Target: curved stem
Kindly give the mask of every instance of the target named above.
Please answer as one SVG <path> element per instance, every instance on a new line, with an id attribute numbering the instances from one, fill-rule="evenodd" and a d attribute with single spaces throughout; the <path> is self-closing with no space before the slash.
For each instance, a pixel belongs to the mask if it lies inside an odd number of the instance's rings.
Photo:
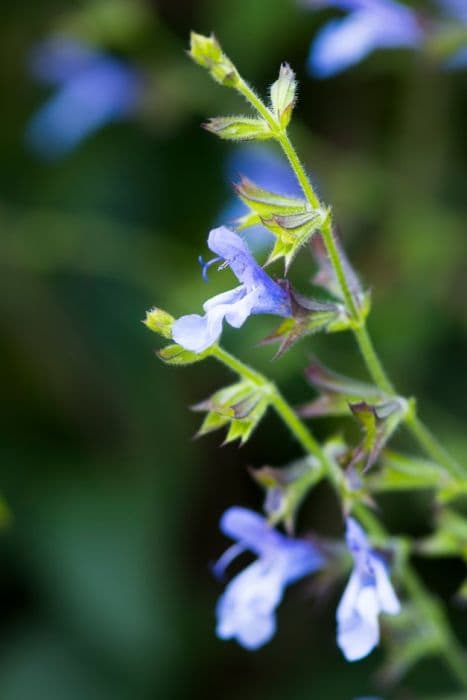
<path id="1" fill-rule="evenodd" d="M 282 395 L 275 384 L 269 381 L 266 377 L 250 367 L 217 345 L 213 347 L 210 354 L 241 377 L 250 380 L 258 386 L 267 388 L 270 402 L 292 434 L 302 446 L 305 452 L 314 456 L 322 463 L 331 482 L 339 493 L 343 494 L 345 487 L 345 480 L 339 467 L 330 459 L 321 446 Z"/>

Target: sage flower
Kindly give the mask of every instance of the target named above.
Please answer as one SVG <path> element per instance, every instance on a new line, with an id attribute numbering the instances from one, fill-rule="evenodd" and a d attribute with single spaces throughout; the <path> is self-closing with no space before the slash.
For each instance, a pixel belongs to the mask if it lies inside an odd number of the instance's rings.
<path id="1" fill-rule="evenodd" d="M 217 605 L 217 636 L 222 639 L 234 639 L 246 649 L 255 650 L 270 641 L 276 630 L 276 609 L 281 601 L 286 587 L 290 584 L 318 569 L 323 563 L 323 558 L 314 545 L 306 541 L 288 537 L 271 528 L 266 519 L 254 512 L 242 507 L 232 507 L 225 512 L 221 519 L 220 527 L 224 534 L 238 542 L 226 551 L 217 564 L 215 570 L 220 574 L 232 559 L 247 549 L 257 556 L 256 560 L 230 581 Z"/>
<path id="2" fill-rule="evenodd" d="M 43 158 L 52 159 L 63 157 L 72 151 L 90 135 L 109 123 L 129 116 L 134 110 L 140 95 L 141 81 L 139 73 L 125 61 L 97 50 L 86 44 L 63 37 L 56 37 L 42 43 L 32 52 L 30 69 L 33 76 L 42 83 L 55 86 L 57 90 L 31 118 L 26 129 L 25 140 L 28 147 Z"/>
<path id="3" fill-rule="evenodd" d="M 359 62 L 376 49 L 412 47 L 418 46 L 423 40 L 423 33 L 416 14 L 413 10 L 394 0 L 308 0 L 307 5 L 316 8 L 334 7 L 349 12 L 344 18 L 331 20 L 318 32 L 311 47 L 308 60 L 308 66 L 311 73 L 320 78 L 327 78 L 340 72 Z"/>
<path id="4" fill-rule="evenodd" d="M 378 615 L 382 612 L 394 615 L 400 612 L 400 604 L 391 584 L 385 562 L 370 546 L 366 534 L 358 523 L 352 518 L 348 518 L 346 532 L 347 545 L 354 560 L 354 568 L 337 610 L 337 642 L 347 660 L 352 661 L 358 660 L 368 655 L 379 642 L 379 628 Z"/>
<path id="5" fill-rule="evenodd" d="M 291 303 L 287 292 L 274 282 L 255 260 L 245 243 L 239 235 L 222 226 L 211 231 L 208 238 L 208 247 L 218 256 L 203 266 L 205 271 L 207 267 L 216 262 L 221 262 L 230 268 L 241 284 L 233 289 L 215 296 L 205 302 L 203 308 L 205 312 L 203 316 L 195 314 L 187 315 L 180 318 L 173 324 L 172 333 L 174 341 L 188 350 L 199 353 L 205 350 L 217 341 L 221 334 L 224 319 L 234 328 L 240 328 L 251 314 L 272 314 L 286 317 L 292 315 Z"/>

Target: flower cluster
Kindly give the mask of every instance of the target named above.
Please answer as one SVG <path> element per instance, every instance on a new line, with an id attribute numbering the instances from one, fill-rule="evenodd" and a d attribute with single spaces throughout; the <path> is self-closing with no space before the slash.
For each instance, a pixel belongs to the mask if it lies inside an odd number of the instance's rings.
<path id="1" fill-rule="evenodd" d="M 366 657 L 379 644 L 381 615 L 385 616 L 390 652 L 385 674 L 397 678 L 419 659 L 434 653 L 448 657 L 459 678 L 464 681 L 462 654 L 439 605 L 425 590 L 410 562 L 410 539 L 390 537 L 378 519 L 377 498 L 381 491 L 422 488 L 434 490 L 439 514 L 436 533 L 418 545 L 417 553 L 463 553 L 462 534 L 467 531 L 465 520 L 446 505 L 467 490 L 467 479 L 462 468 L 442 450 L 417 416 L 414 400 L 398 396 L 375 352 L 366 325 L 371 300 L 338 241 L 330 209 L 322 204 L 286 133 L 296 99 L 296 79 L 289 65 L 282 64 L 277 81 L 270 88 L 270 104 L 264 104 L 244 81 L 215 38 L 192 35 L 191 57 L 208 71 L 216 81 L 241 93 L 256 110 L 257 116 L 215 117 L 204 126 L 223 139 L 246 141 L 276 139 L 291 165 L 300 188 L 290 184 L 281 167 L 263 177 L 252 169 L 233 186 L 243 207 L 230 228 L 220 226 L 210 231 L 207 244 L 214 257 L 206 263 L 200 258 L 204 279 L 212 265 L 230 269 L 240 284 L 205 301 L 202 314 L 192 313 L 176 319 L 157 307 L 148 312 L 145 324 L 171 343 L 157 352 L 168 365 L 185 365 L 214 358 L 238 375 L 235 382 L 222 387 L 193 408 L 206 414 L 197 435 L 226 428 L 225 444 L 235 440 L 245 443 L 268 410 L 273 409 L 297 440 L 305 454 L 280 468 L 266 465 L 249 472 L 265 491 L 264 516 L 240 506 L 228 508 L 220 520 L 221 531 L 234 542 L 214 565 L 214 574 L 223 577 L 229 564 L 241 554 L 255 558 L 229 581 L 216 606 L 217 636 L 254 651 L 269 642 L 277 629 L 276 612 L 288 586 L 306 577 L 320 578 L 315 590 L 334 589 L 343 579 L 347 580 L 335 614 L 338 647 L 350 663 Z M 279 355 L 312 333 L 353 332 L 372 380 L 368 382 L 353 379 L 328 369 L 314 358 L 304 374 L 318 396 L 294 411 L 272 381 L 227 352 L 220 344 L 224 323 L 239 330 L 250 317 L 261 314 L 279 317 L 279 325 L 263 342 L 279 342 Z M 346 8 L 352 14 L 335 27 L 333 40 L 342 67 L 358 56 L 377 46 L 417 45 L 422 34 L 414 12 L 392 0 L 337 0 L 331 4 Z M 324 478 L 330 483 L 339 504 L 346 535 L 337 541 L 320 532 L 296 533 L 297 514 L 308 493 Z M 344 417 L 356 421 L 362 433 L 357 441 L 334 436 L 319 442 L 302 420 L 323 416 Z M 406 425 L 430 458 L 430 462 L 386 450 L 399 426 Z M 297 292 L 289 276 L 292 263 L 303 249 L 315 263 L 309 295 Z M 262 267 L 244 240 L 244 231 L 256 232 L 262 228 L 269 232 L 270 253 Z M 286 279 L 274 279 L 263 267 L 283 259 Z M 403 593 L 403 607 L 391 583 L 391 568 Z"/>
<path id="2" fill-rule="evenodd" d="M 229 583 L 217 606 L 217 635 L 223 639 L 235 639 L 246 649 L 257 649 L 269 641 L 275 633 L 276 627 L 275 611 L 282 599 L 285 588 L 290 584 L 324 567 L 326 563 L 325 556 L 313 542 L 288 537 L 271 528 L 266 519 L 244 508 L 234 507 L 225 512 L 220 523 L 221 530 L 238 543 L 224 553 L 215 568 L 217 572 L 223 572 L 226 565 L 236 556 L 246 550 L 253 552 L 258 558 Z M 367 656 L 379 642 L 378 616 L 381 611 L 393 615 L 399 612 L 400 606 L 389 579 L 385 562 L 371 547 L 363 530 L 353 518 L 348 518 L 346 538 L 348 547 L 355 561 L 355 566 L 337 610 L 338 644 L 347 660 L 354 661 Z"/>

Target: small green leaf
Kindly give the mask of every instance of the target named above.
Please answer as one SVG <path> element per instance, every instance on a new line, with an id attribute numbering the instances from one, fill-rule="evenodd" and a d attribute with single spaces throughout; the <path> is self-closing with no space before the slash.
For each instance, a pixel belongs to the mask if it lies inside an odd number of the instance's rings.
<path id="1" fill-rule="evenodd" d="M 273 83 L 270 89 L 271 107 L 277 119 L 282 127 L 286 128 L 289 124 L 296 99 L 296 93 L 297 83 L 295 79 L 295 74 L 287 63 L 283 63 L 281 66 L 278 80 Z"/>
<path id="2" fill-rule="evenodd" d="M 382 449 L 400 423 L 407 410 L 407 402 L 400 398 L 395 398 L 378 405 L 371 405 L 364 401 L 350 404 L 350 409 L 359 421 L 363 429 L 363 437 L 362 441 L 355 451 L 350 466 L 354 466 L 360 462 L 364 461 L 364 471 L 369 470 L 375 463 Z"/>
<path id="3" fill-rule="evenodd" d="M 168 339 L 172 339 L 172 326 L 175 319 L 169 314 L 163 310 L 156 307 L 154 307 L 146 313 L 146 317 L 143 322 L 151 331 L 155 332 Z"/>
<path id="4" fill-rule="evenodd" d="M 189 365 L 201 361 L 210 355 L 210 348 L 201 353 L 196 353 L 188 350 L 177 344 L 172 344 L 156 352 L 158 357 L 167 364 L 180 366 Z"/>
<path id="5" fill-rule="evenodd" d="M 257 119 L 239 116 L 240 117 L 221 117 L 213 118 L 203 125 L 206 130 L 217 135 L 222 139 L 238 141 L 261 140 L 272 138 L 273 134 L 267 123 L 262 119 Z"/>

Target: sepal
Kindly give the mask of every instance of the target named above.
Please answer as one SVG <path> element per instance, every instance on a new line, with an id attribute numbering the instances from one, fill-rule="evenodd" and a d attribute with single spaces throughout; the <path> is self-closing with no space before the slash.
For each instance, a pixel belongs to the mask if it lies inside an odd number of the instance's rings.
<path id="1" fill-rule="evenodd" d="M 242 380 L 216 392 L 206 400 L 192 407 L 196 411 L 206 411 L 207 414 L 196 436 L 201 436 L 225 426 L 229 429 L 223 445 L 238 439 L 243 444 L 248 440 L 254 430 L 261 420 L 269 405 L 269 394 L 266 386 L 259 386 L 248 380 Z"/>
<path id="2" fill-rule="evenodd" d="M 363 439 L 355 451 L 349 467 L 354 468 L 361 463 L 364 472 L 368 471 L 376 462 L 381 451 L 408 411 L 408 402 L 404 399 L 398 397 L 378 404 L 371 404 L 364 401 L 350 404 L 350 409 L 361 425 L 363 433 Z"/>
<path id="3" fill-rule="evenodd" d="M 264 218 L 272 217 L 276 215 L 281 216 L 304 213 L 307 205 L 303 199 L 281 195 L 264 189 L 260 187 L 246 177 L 242 177 L 239 183 L 235 184 L 234 188 L 241 201 L 253 212 Z"/>
<path id="4" fill-rule="evenodd" d="M 281 286 L 286 288 L 291 301 L 293 315 L 283 320 L 273 333 L 266 337 L 260 344 L 279 342 L 279 348 L 275 356 L 277 358 L 303 337 L 320 332 L 335 332 L 347 329 L 350 325 L 345 308 L 340 304 L 309 299 L 297 293 L 287 281 L 283 280 L 278 282 Z"/>
<path id="5" fill-rule="evenodd" d="M 265 489 L 265 497 L 263 508 L 272 524 L 284 523 L 288 532 L 293 532 L 295 517 L 301 502 L 308 491 L 324 477 L 324 471 L 322 466 L 316 458 L 310 456 L 294 462 L 285 467 L 279 468 L 268 466 L 264 466 L 258 469 L 250 470 L 252 477 Z"/>
<path id="6" fill-rule="evenodd" d="M 182 366 L 193 364 L 203 360 L 211 354 L 211 348 L 209 348 L 203 352 L 197 353 L 188 350 L 177 344 L 172 344 L 165 347 L 160 350 L 156 351 L 157 356 L 167 365 Z"/>
<path id="7" fill-rule="evenodd" d="M 267 265 L 283 257 L 285 262 L 285 270 L 288 271 L 293 260 L 301 247 L 305 245 L 322 224 L 322 212 L 317 210 L 309 210 L 305 209 L 299 213 L 289 214 L 274 214 L 270 216 L 261 216 L 261 222 L 276 238 L 275 244 L 270 254 L 266 263 Z"/>
<path id="8" fill-rule="evenodd" d="M 299 412 L 301 416 L 307 418 L 349 415 L 350 411 L 349 404 L 364 401 L 371 403 L 384 402 L 386 395 L 373 385 L 355 380 L 334 372 L 314 358 L 304 373 L 311 386 L 319 392 L 319 397 L 300 407 Z"/>
<path id="9" fill-rule="evenodd" d="M 160 308 L 155 307 L 146 312 L 146 318 L 142 321 L 150 330 L 157 333 L 163 337 L 168 339 L 172 339 L 172 327 L 175 320 L 172 316 Z"/>
<path id="10" fill-rule="evenodd" d="M 317 265 L 317 271 L 312 281 L 316 285 L 326 289 L 334 298 L 344 301 L 340 284 L 336 277 L 333 267 L 329 258 L 321 235 L 315 235 L 311 241 L 311 245 L 313 256 Z M 334 230 L 332 233 L 348 288 L 357 307 L 360 309 L 361 315 L 364 311 L 362 318 L 369 314 L 370 300 L 368 293 L 364 292 L 361 283 L 357 274 L 351 265 Z"/>
<path id="11" fill-rule="evenodd" d="M 217 40 L 213 34 L 206 36 L 192 32 L 191 37 L 189 54 L 193 60 L 201 66 L 207 69 L 215 81 L 227 87 L 237 87 L 240 82 L 240 77 L 234 65 L 230 60 L 223 52 Z"/>
<path id="12" fill-rule="evenodd" d="M 424 459 L 408 456 L 385 450 L 381 456 L 379 471 L 369 478 L 366 482 L 371 491 L 377 492 L 406 490 L 433 489 L 446 494 L 449 490 L 452 479 L 445 469 L 433 462 Z"/>
<path id="13" fill-rule="evenodd" d="M 220 117 L 212 118 L 202 126 L 208 131 L 226 140 L 240 141 L 261 140 L 272 138 L 273 134 L 268 124 L 262 119 L 258 119 L 239 116 L 233 117 Z"/>
<path id="14" fill-rule="evenodd" d="M 276 525 L 282 522 L 289 533 L 293 533 L 296 515 L 303 500 L 308 493 L 325 475 L 324 465 L 319 460 L 312 456 L 295 461 L 284 467 L 278 468 L 270 466 L 250 470 L 252 477 L 265 489 L 265 499 L 263 507 L 271 523 Z M 328 458 L 337 461 L 348 448 L 339 437 L 326 442 L 323 448 Z"/>
<path id="15" fill-rule="evenodd" d="M 271 108 L 277 120 L 282 128 L 286 128 L 290 121 L 296 100 L 296 96 L 297 82 L 295 78 L 295 73 L 287 63 L 283 63 L 280 68 L 278 80 L 271 85 L 270 92 Z"/>

